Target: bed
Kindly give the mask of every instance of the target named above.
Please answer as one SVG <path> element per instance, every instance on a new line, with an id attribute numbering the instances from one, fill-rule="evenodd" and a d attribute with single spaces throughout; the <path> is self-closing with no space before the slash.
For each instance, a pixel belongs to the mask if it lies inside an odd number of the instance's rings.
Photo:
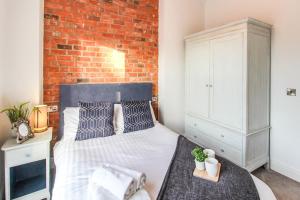
<path id="1" fill-rule="evenodd" d="M 97 167 L 104 163 L 111 163 L 139 171 L 145 172 L 147 176 L 147 180 L 145 188 L 152 199 L 156 199 L 160 191 L 175 151 L 179 135 L 157 122 L 154 127 L 149 129 L 127 134 L 121 134 L 108 137 L 91 139 L 82 141 L 64 140 L 57 142 L 54 148 L 54 158 L 56 169 L 56 174 L 52 197 L 53 200 L 64 199 L 80 200 L 87 198 L 87 191 L 88 179 Z M 78 85 L 63 85 L 61 88 L 61 109 L 68 107 L 76 106 L 76 102 L 80 100 L 85 101 L 105 100 L 106 101 L 132 100 L 145 99 L 151 100 L 152 96 L 152 85 L 149 83 L 132 84 Z M 269 187 L 251 174 L 261 200 L 271 200 L 276 199 Z M 65 134 L 63 129 L 60 130 L 60 139 Z M 63 127 L 63 112 L 61 112 L 61 127 Z"/>

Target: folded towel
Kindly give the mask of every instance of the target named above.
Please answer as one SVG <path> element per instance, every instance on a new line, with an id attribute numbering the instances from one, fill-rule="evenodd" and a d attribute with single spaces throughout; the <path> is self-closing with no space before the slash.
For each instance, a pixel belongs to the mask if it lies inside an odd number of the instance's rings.
<path id="1" fill-rule="evenodd" d="M 93 183 L 89 183 L 88 194 L 88 200 L 116 200 L 116 197 L 108 191 L 103 188 L 98 186 Z M 149 195 L 145 189 L 142 189 L 133 194 L 133 196 L 128 199 L 130 200 L 151 200 L 150 196 Z"/>
<path id="2" fill-rule="evenodd" d="M 130 198 L 136 191 L 136 188 L 135 183 L 133 178 L 124 173 L 119 172 L 119 171 L 112 168 L 103 166 L 104 167 L 100 167 L 94 172 L 89 181 L 90 187 L 96 188 L 97 191 L 99 187 L 104 189 L 108 191 L 112 194 L 118 199 L 122 200 L 126 200 Z"/>
<path id="3" fill-rule="evenodd" d="M 145 189 L 141 189 L 137 191 L 130 199 L 131 200 L 151 200 L 151 199 L 148 193 Z"/>
<path id="4" fill-rule="evenodd" d="M 109 191 L 100 186 L 99 186 L 95 183 L 91 181 L 89 181 L 88 187 L 87 198 L 85 199 L 90 200 L 117 200 L 117 197 L 115 196 Z"/>
<path id="5" fill-rule="evenodd" d="M 120 173 L 125 174 L 133 178 L 134 180 L 134 182 L 135 192 L 141 189 L 145 186 L 146 181 L 146 177 L 145 173 L 140 172 L 130 169 L 116 165 L 107 163 L 102 165 L 104 166 L 102 167 L 109 168 L 116 170 Z"/>

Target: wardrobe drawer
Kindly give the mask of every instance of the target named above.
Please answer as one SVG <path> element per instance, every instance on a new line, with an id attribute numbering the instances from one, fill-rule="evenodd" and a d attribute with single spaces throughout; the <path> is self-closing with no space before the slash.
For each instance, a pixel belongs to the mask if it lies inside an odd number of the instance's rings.
<path id="1" fill-rule="evenodd" d="M 233 147 L 215 139 L 215 138 L 208 135 L 191 126 L 187 125 L 186 128 L 186 136 L 191 140 L 203 147 L 213 149 L 216 153 L 216 154 L 229 160 L 241 166 L 242 164 L 242 153 L 240 150 Z"/>
<path id="2" fill-rule="evenodd" d="M 234 147 L 238 149 L 242 150 L 242 134 L 219 126 L 213 123 L 209 122 L 205 120 L 194 118 L 195 117 L 186 116 L 186 124 L 189 126 L 199 130 L 200 131 L 224 143 Z"/>
<path id="3" fill-rule="evenodd" d="M 198 130 L 190 126 L 186 125 L 185 131 L 185 135 L 187 138 L 195 143 L 196 143 L 202 146 L 202 143 L 199 143 L 199 135 Z"/>
<path id="4" fill-rule="evenodd" d="M 226 158 L 231 161 L 237 164 L 238 165 L 242 166 L 242 152 L 237 149 L 233 148 L 230 146 L 224 143 L 219 143 L 217 147 L 215 148 L 216 154 L 222 157 Z"/>
<path id="5" fill-rule="evenodd" d="M 215 127 L 216 130 L 212 133 L 212 136 L 226 144 L 227 144 L 236 148 L 242 150 L 242 135 L 243 134 L 234 132 L 222 127 Z"/>
<path id="6" fill-rule="evenodd" d="M 203 133 L 199 132 L 198 139 L 199 143 L 202 144 L 203 147 L 213 149 L 219 157 L 220 156 L 226 158 L 231 161 L 241 166 L 242 162 L 242 153 L 241 151 L 230 146 L 224 143 L 220 142 L 209 136 Z"/>
<path id="7" fill-rule="evenodd" d="M 215 150 L 216 149 L 218 145 L 217 146 L 216 140 L 211 137 L 208 136 L 204 133 L 200 133 L 198 137 L 199 139 L 199 141 L 202 145 L 202 147 Z"/>
<path id="8" fill-rule="evenodd" d="M 190 126 L 186 126 L 186 132 L 188 132 L 188 134 L 186 136 L 191 140 L 203 147 L 205 148 L 209 148 L 214 149 L 215 147 L 215 139 L 212 138 L 208 136 L 204 133 L 203 133 L 197 129 L 194 129 L 196 128 Z"/>
<path id="9" fill-rule="evenodd" d="M 186 116 L 185 118 L 185 122 L 187 126 L 195 128 L 198 128 L 199 126 L 198 119 L 194 118 L 195 117 Z"/>

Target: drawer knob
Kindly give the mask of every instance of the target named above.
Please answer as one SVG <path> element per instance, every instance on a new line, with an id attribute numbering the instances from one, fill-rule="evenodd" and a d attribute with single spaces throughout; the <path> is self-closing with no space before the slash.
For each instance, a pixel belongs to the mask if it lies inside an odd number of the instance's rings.
<path id="1" fill-rule="evenodd" d="M 220 150 L 223 154 L 225 151 L 224 149 L 220 149 Z"/>
<path id="2" fill-rule="evenodd" d="M 197 136 L 192 136 L 195 138 L 197 138 Z"/>
<path id="3" fill-rule="evenodd" d="M 198 124 L 194 123 L 194 126 L 197 127 L 197 125 Z"/>
<path id="4" fill-rule="evenodd" d="M 225 137 L 224 134 L 221 134 L 221 137 L 224 138 Z"/>
<path id="5" fill-rule="evenodd" d="M 25 154 L 25 158 L 26 156 L 28 158 L 32 156 L 29 154 Z"/>

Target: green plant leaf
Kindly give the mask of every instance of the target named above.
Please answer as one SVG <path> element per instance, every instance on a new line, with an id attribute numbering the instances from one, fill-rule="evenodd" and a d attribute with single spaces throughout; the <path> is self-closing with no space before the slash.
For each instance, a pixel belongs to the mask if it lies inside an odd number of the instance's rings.
<path id="1" fill-rule="evenodd" d="M 16 122 L 21 119 L 24 120 L 28 120 L 29 114 L 30 114 L 28 106 L 26 106 L 30 103 L 29 102 L 23 103 L 18 106 L 13 105 L 15 106 L 8 108 L 7 108 L 1 111 L 1 113 L 6 113 L 6 114 L 9 118 L 11 122 L 12 123 Z"/>
<path id="2" fill-rule="evenodd" d="M 25 102 L 19 105 L 19 110 L 20 110 L 26 105 L 30 103 L 31 102 Z"/>
<path id="3" fill-rule="evenodd" d="M 0 113 L 9 112 L 14 109 L 12 108 L 7 108 L 2 110 L 1 109 Z"/>
<path id="4" fill-rule="evenodd" d="M 200 162 L 204 162 L 207 157 L 207 156 L 203 151 L 203 149 L 199 147 L 195 147 L 192 151 L 191 153 L 195 158 L 196 160 Z"/>

